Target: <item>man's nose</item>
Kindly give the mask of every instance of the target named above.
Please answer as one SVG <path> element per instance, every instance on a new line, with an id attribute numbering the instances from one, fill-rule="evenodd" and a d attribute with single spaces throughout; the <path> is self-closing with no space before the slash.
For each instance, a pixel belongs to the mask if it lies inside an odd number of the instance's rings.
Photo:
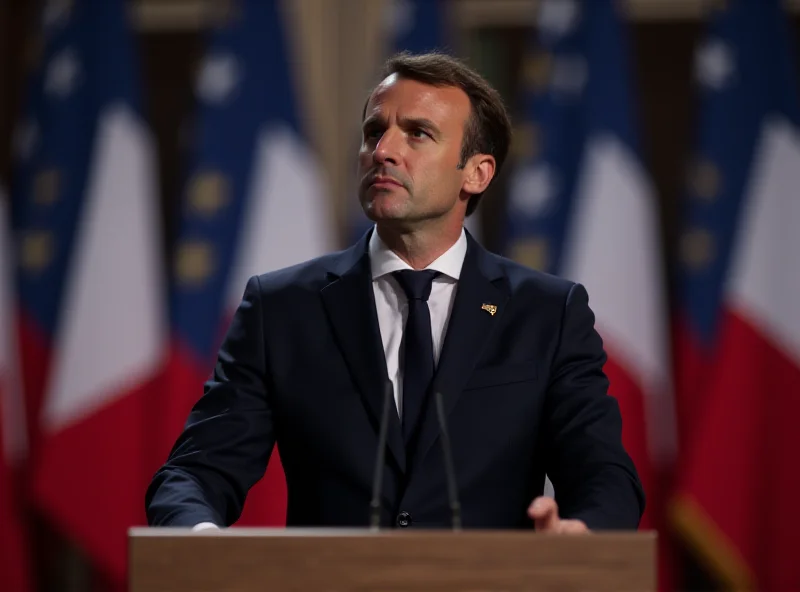
<path id="1" fill-rule="evenodd" d="M 382 135 L 375 148 L 373 154 L 373 158 L 376 163 L 380 164 L 387 162 L 395 165 L 399 164 L 401 150 L 402 134 L 399 130 L 391 129 L 387 129 Z"/>

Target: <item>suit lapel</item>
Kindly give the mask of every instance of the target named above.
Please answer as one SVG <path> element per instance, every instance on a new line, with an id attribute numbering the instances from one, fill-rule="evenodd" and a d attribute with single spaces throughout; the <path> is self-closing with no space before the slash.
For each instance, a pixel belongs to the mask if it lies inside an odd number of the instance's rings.
<path id="1" fill-rule="evenodd" d="M 343 253 L 338 263 L 341 270 L 329 271 L 332 281 L 320 292 L 334 333 L 350 371 L 358 387 L 377 434 L 380 426 L 386 386 L 389 381 L 377 317 L 367 245 L 369 232 L 358 243 Z M 405 451 L 399 418 L 394 406 L 389 412 L 388 449 L 401 471 L 405 471 Z"/>
<path id="2" fill-rule="evenodd" d="M 509 293 L 501 268 L 478 243 L 468 236 L 468 248 L 458 285 L 439 362 L 428 401 L 426 414 L 421 428 L 414 465 L 418 466 L 440 434 L 433 396 L 438 389 L 443 395 L 445 413 L 446 417 L 456 404 L 495 326 L 499 323 L 509 298 Z M 491 305 L 496 307 L 493 315 Z"/>

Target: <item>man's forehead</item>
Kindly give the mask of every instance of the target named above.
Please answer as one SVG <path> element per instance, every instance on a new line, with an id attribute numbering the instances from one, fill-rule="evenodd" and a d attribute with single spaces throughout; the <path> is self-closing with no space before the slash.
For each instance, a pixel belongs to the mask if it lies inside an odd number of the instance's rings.
<path id="1" fill-rule="evenodd" d="M 370 96 L 365 106 L 365 116 L 377 116 L 389 106 L 406 110 L 420 111 L 419 115 L 429 116 L 439 114 L 443 116 L 463 109 L 466 115 L 469 111 L 469 99 L 463 90 L 454 86 L 436 86 L 415 80 L 401 77 L 397 74 L 391 74 L 377 85 Z"/>

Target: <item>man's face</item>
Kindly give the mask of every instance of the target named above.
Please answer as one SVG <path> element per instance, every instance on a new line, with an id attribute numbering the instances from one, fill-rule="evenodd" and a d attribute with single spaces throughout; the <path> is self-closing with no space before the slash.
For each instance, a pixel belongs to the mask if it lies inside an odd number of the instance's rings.
<path id="1" fill-rule="evenodd" d="M 464 171 L 458 168 L 465 127 L 471 111 L 470 98 L 458 87 L 436 87 L 392 75 L 381 82 L 369 99 L 362 128 L 362 142 L 359 154 L 359 198 L 366 215 L 374 221 L 391 221 L 405 224 L 451 216 L 464 217 L 468 195 L 461 195 L 464 182 Z"/>

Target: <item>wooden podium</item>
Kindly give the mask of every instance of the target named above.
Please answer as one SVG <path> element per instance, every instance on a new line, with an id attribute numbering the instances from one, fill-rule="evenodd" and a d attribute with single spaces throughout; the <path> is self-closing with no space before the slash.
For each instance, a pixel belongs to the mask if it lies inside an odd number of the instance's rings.
<path id="1" fill-rule="evenodd" d="M 135 528 L 129 532 L 130 592 L 139 592 L 372 591 L 424 590 L 429 591 L 578 591 L 656 591 L 656 533 L 595 533 L 587 535 L 547 535 L 526 531 L 441 531 L 407 530 L 269 529 L 235 528 L 197 532 L 186 529 Z"/>

